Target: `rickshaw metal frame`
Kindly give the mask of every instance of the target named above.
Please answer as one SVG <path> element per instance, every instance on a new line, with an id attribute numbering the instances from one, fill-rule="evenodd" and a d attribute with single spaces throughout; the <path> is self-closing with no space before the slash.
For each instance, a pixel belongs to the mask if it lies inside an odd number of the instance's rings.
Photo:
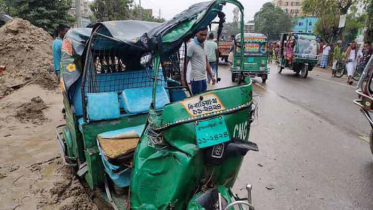
<path id="1" fill-rule="evenodd" d="M 373 56 L 368 62 L 364 69 L 364 70 L 357 84 L 355 92 L 359 95 L 360 99 L 356 99 L 352 101 L 354 104 L 360 107 L 360 110 L 364 115 L 367 119 L 369 123 L 373 130 L 373 120 L 370 114 L 371 113 L 373 113 L 373 110 L 366 107 L 370 107 L 370 105 L 364 106 L 363 102 L 364 98 L 368 100 L 369 104 L 373 102 L 373 96 L 365 94 L 363 91 L 364 88 L 368 88 L 366 90 L 368 94 L 370 93 L 369 88 L 370 85 L 373 81 L 370 79 L 373 78 L 373 74 L 367 74 L 370 70 L 371 65 L 373 65 Z M 366 83 L 366 87 L 364 87 L 364 83 L 365 79 L 369 81 Z M 369 77 L 370 75 L 370 78 L 366 78 Z"/>

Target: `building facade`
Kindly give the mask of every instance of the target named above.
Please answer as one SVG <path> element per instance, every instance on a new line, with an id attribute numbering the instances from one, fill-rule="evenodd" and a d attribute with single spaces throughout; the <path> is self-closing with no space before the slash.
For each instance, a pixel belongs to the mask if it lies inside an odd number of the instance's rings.
<path id="1" fill-rule="evenodd" d="M 287 14 L 295 16 L 297 15 L 301 15 L 302 13 L 301 4 L 301 0 L 272 0 L 272 3 L 276 6 L 281 7 Z"/>
<path id="2" fill-rule="evenodd" d="M 316 23 L 318 19 L 317 17 L 301 17 L 296 19 L 296 24 L 293 28 L 292 31 L 295 32 L 312 33 L 314 33 L 314 28 Z"/>
<path id="3" fill-rule="evenodd" d="M 84 17 L 88 17 L 93 15 L 93 13 L 90 8 L 89 5 L 92 3 L 87 0 L 80 0 L 80 6 L 81 16 Z M 76 7 L 75 0 L 72 0 L 72 5 L 70 6 L 72 6 L 70 10 L 68 12 L 70 15 L 75 16 L 76 14 L 76 10 L 75 5 Z"/>
<path id="4" fill-rule="evenodd" d="M 255 31 L 255 23 L 252 19 L 250 22 L 249 20 L 247 24 L 245 24 L 244 29 L 244 33 L 254 33 Z"/>

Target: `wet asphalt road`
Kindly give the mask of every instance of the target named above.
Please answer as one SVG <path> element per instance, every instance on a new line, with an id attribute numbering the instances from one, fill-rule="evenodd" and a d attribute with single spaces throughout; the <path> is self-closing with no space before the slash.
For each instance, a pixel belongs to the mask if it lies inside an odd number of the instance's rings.
<path id="1" fill-rule="evenodd" d="M 233 192 L 246 196 L 245 184 L 250 182 L 253 186 L 253 201 L 256 209 L 263 210 L 308 209 L 361 209 L 368 210 L 373 209 L 373 158 L 366 140 L 370 130 L 368 123 L 352 100 L 356 98 L 354 87 L 346 84 L 346 79 L 330 78 L 330 71 L 317 69 L 310 73 L 307 79 L 296 77 L 293 72 L 285 69 L 281 75 L 276 72 L 276 67 L 272 65 L 270 74 L 266 84 L 262 84 L 260 78 L 254 79 L 254 91 L 255 99 L 259 104 L 259 118 L 255 120 L 251 128 L 250 139 L 258 144 L 260 151 L 247 153 Z M 219 73 L 222 80 L 216 87 L 231 85 L 229 67 L 221 65 Z"/>

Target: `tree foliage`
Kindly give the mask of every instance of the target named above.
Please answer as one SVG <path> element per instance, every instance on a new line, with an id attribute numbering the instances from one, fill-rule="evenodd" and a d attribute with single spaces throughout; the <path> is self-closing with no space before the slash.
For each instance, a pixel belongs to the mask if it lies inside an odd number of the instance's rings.
<path id="1" fill-rule="evenodd" d="M 266 34 L 270 37 L 274 35 L 278 35 L 284 32 L 292 31 L 291 30 L 295 23 L 295 20 L 290 16 L 283 11 L 280 7 L 276 7 L 271 3 L 267 3 L 262 6 L 262 7 L 259 12 L 256 13 L 254 17 L 255 26 L 255 30 L 260 33 Z"/>
<path id="2" fill-rule="evenodd" d="M 96 0 L 89 6 L 98 22 L 113 20 L 120 20 L 131 19 L 132 12 L 131 12 L 130 8 L 132 5 L 133 1 L 131 0 Z"/>
<path id="3" fill-rule="evenodd" d="M 368 41 L 373 42 L 373 7 L 373 0 L 364 0 L 365 10 L 368 15 L 366 17 L 366 29 L 364 35 L 364 41 Z"/>
<path id="4" fill-rule="evenodd" d="M 364 21 L 365 15 L 359 14 L 357 13 L 356 4 L 364 0 L 303 0 L 302 5 L 302 10 L 305 15 L 312 15 L 318 17 L 319 19 L 315 27 L 315 33 L 320 36 L 325 40 L 329 42 L 334 42 L 338 39 L 342 38 L 347 43 L 355 39 L 360 28 L 364 27 Z M 339 21 L 340 15 L 347 15 L 344 31 L 339 28 Z M 350 10 L 352 12 L 347 12 Z"/>
<path id="5" fill-rule="evenodd" d="M 102 21 L 119 20 L 125 20 L 129 19 L 134 20 L 140 20 L 156 22 L 163 22 L 166 21 L 162 18 L 156 18 L 152 16 L 149 12 L 143 9 L 143 13 L 142 18 L 140 14 L 140 9 L 141 9 L 139 5 L 134 5 L 133 0 L 95 0 L 90 6 L 90 7 L 94 14 L 95 19 L 100 22 Z"/>
<path id="6" fill-rule="evenodd" d="M 141 15 L 140 11 L 141 7 L 138 5 L 137 5 L 130 11 L 132 12 L 132 16 L 131 19 L 138 20 L 148 21 L 153 22 L 165 22 L 165 19 L 163 18 L 157 18 L 153 16 L 152 15 L 149 11 L 143 9 L 143 14 L 141 19 Z"/>
<path id="7" fill-rule="evenodd" d="M 16 16 L 25 19 L 29 21 L 34 25 L 42 28 L 50 33 L 53 33 L 57 26 L 62 23 L 67 24 L 71 24 L 74 20 L 74 18 L 70 16 L 67 12 L 71 7 L 71 0 L 60 0 L 56 1 L 50 0 L 19 0 L 15 2 Z"/>
<path id="8" fill-rule="evenodd" d="M 325 15 L 329 15 L 330 12 L 335 13 L 337 11 L 338 15 L 342 15 L 347 14 L 351 6 L 356 5 L 360 0 L 303 0 L 302 3 L 302 10 L 305 15 L 311 15 L 319 17 L 324 17 Z"/>

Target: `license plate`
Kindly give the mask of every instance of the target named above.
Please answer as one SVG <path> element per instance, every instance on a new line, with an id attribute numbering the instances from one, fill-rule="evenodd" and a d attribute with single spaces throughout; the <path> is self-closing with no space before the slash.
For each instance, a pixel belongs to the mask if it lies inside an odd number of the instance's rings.
<path id="1" fill-rule="evenodd" d="M 209 147 L 220 144 L 226 142 L 230 140 L 230 138 L 226 124 L 224 119 L 223 116 L 220 116 L 215 118 L 203 121 L 196 121 L 195 125 L 197 144 L 199 148 L 204 148 Z"/>

